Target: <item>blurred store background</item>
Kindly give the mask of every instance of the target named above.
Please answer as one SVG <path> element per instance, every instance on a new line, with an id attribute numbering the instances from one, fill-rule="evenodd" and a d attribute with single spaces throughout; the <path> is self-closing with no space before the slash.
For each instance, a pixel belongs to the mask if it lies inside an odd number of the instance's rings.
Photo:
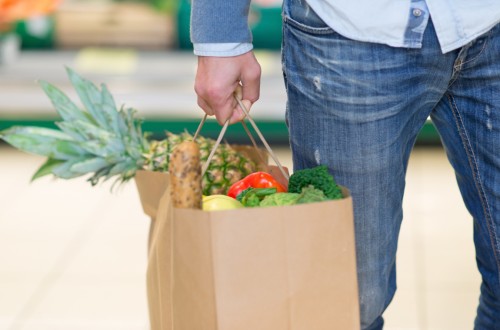
<path id="1" fill-rule="evenodd" d="M 113 193 L 108 186 L 92 187 L 83 178 L 67 181 L 44 178 L 30 184 L 29 179 L 44 159 L 24 154 L 0 143 L 0 329 L 75 330 L 148 329 L 145 283 L 146 244 L 149 221 L 142 211 L 134 184 L 129 184 Z M 193 86 L 196 64 L 189 39 L 190 0 L 0 0 L 4 6 L 16 1 L 29 3 L 25 12 L 46 6 L 46 14 L 33 13 L 22 18 L 23 8 L 17 9 L 18 19 L 7 19 L 0 5 L 0 130 L 16 125 L 54 126 L 57 115 L 36 80 L 45 80 L 59 87 L 76 101 L 64 68 L 72 68 L 93 82 L 107 84 L 117 103 L 136 108 L 144 120 L 143 129 L 159 137 L 166 132 L 195 131 L 203 113 L 197 106 Z M 410 162 L 404 206 L 405 214 L 398 254 L 398 276 L 399 290 L 387 314 L 387 329 L 423 329 L 448 330 L 471 329 L 479 293 L 479 277 L 475 269 L 471 219 L 462 204 L 453 174 L 432 124 L 428 122 L 422 131 Z M 260 101 L 252 108 L 253 115 L 267 139 L 277 151 L 284 164 L 291 168 L 291 156 L 287 146 L 288 136 L 284 119 L 285 97 L 280 65 L 281 21 L 281 0 L 252 0 L 250 20 L 257 55 L 263 70 Z M 248 142 L 244 130 L 237 124 L 228 129 L 226 140 L 230 142 Z M 221 128 L 213 121 L 209 121 L 202 132 L 207 136 L 216 136 Z"/>
<path id="2" fill-rule="evenodd" d="M 165 130 L 177 132 L 186 129 L 193 131 L 201 115 L 196 103 L 193 90 L 193 83 L 196 61 L 189 38 L 190 0 L 70 0 L 60 1 L 40 0 L 57 4 L 54 10 L 44 15 L 33 15 L 4 24 L 0 29 L 0 130 L 15 124 L 32 124 L 50 126 L 56 118 L 49 102 L 36 83 L 38 79 L 47 80 L 71 94 L 64 67 L 68 66 L 95 82 L 107 84 L 119 103 L 124 103 L 137 109 L 144 120 L 144 129 L 161 135 Z M 280 0 L 252 0 L 250 20 L 256 50 L 263 69 L 261 100 L 252 111 L 268 139 L 277 143 L 287 143 L 288 138 L 284 118 L 285 99 L 280 65 L 281 21 Z M 433 126 L 428 122 L 419 139 L 419 143 L 433 144 L 439 142 Z M 229 129 L 226 137 L 230 140 L 245 138 L 244 132 L 238 125 Z M 205 134 L 211 136 L 218 132 L 217 124 L 212 121 L 205 128 Z"/>
<path id="3" fill-rule="evenodd" d="M 118 102 L 136 108 L 144 119 L 144 129 L 160 135 L 166 130 L 177 132 L 185 130 L 193 131 L 201 118 L 201 110 L 197 107 L 193 87 L 196 61 L 189 38 L 190 0 L 93 0 L 67 0 L 60 3 L 54 11 L 46 15 L 39 15 L 16 21 L 4 28 L 0 35 L 0 130 L 15 124 L 52 126 L 56 117 L 51 105 L 35 81 L 40 79 L 49 81 L 72 95 L 64 67 L 68 66 L 94 82 L 107 84 Z M 284 96 L 279 51 L 281 39 L 280 2 L 275 0 L 253 1 L 250 19 L 256 47 L 264 72 L 261 101 L 254 111 L 262 129 L 271 142 L 287 143 L 287 131 L 284 122 Z M 235 126 L 230 128 L 226 136 L 229 141 L 246 137 L 241 127 Z M 205 126 L 205 135 L 213 136 L 220 130 L 214 120 Z"/>

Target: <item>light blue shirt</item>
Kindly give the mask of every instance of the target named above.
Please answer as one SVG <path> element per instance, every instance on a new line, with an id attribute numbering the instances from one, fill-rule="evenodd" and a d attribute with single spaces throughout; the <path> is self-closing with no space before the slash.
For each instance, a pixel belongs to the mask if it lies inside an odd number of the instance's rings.
<path id="1" fill-rule="evenodd" d="M 487 31 L 500 22 L 500 0 L 356 0 L 306 0 L 310 7 L 336 32 L 348 38 L 360 41 L 384 44 L 395 47 L 420 48 L 422 44 L 423 33 L 431 16 L 441 48 L 443 53 L 462 47 Z M 228 0 L 193 0 L 191 28 L 191 39 L 194 45 L 194 54 L 201 56 L 234 56 L 242 54 L 252 49 L 250 30 L 241 28 L 247 21 L 249 0 L 229 0 L 231 8 L 224 7 Z M 213 11 L 215 6 L 218 15 L 207 15 L 207 10 Z M 230 17 L 224 21 L 234 24 L 225 26 L 220 17 Z M 217 31 L 212 28 L 215 23 Z M 239 29 L 231 28 L 236 25 Z"/>

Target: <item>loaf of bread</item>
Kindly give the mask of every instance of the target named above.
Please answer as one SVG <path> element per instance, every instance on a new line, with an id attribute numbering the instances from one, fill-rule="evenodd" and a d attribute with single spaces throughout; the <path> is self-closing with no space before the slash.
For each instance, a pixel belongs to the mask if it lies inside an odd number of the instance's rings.
<path id="1" fill-rule="evenodd" d="M 169 171 L 170 175 L 171 194 L 173 206 L 177 208 L 187 208 L 202 209 L 202 182 L 201 173 L 200 152 L 198 144 L 193 141 L 184 141 L 174 148 L 170 157 Z"/>

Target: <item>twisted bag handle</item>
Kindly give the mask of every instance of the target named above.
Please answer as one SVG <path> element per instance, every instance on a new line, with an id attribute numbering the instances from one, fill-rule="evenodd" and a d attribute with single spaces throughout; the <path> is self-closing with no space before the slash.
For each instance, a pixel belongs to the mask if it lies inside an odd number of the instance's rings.
<path id="1" fill-rule="evenodd" d="M 288 181 L 289 177 L 287 173 L 283 168 L 277 157 L 269 145 L 261 132 L 252 117 L 250 116 L 248 111 L 238 96 L 238 91 L 236 91 L 234 97 L 237 102 L 244 113 L 246 118 L 250 123 L 255 130 L 261 141 L 265 147 L 268 153 L 274 161 L 284 177 L 285 177 Z M 217 139 L 205 163 L 202 168 L 202 177 L 204 176 L 207 169 L 219 145 L 222 140 L 229 125 L 229 119 L 227 119 L 221 130 Z M 256 142 L 246 124 L 243 120 L 242 124 L 254 147 L 258 149 Z M 199 134 L 207 118 L 207 114 L 205 114 L 198 127 L 193 139 L 194 142 Z"/>

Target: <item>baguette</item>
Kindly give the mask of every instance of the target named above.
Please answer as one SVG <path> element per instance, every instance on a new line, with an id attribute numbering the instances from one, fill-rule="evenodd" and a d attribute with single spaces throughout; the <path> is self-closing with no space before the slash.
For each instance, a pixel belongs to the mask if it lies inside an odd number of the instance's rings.
<path id="1" fill-rule="evenodd" d="M 184 141 L 174 148 L 170 157 L 169 170 L 170 174 L 171 194 L 173 206 L 177 208 L 187 208 L 202 209 L 202 183 L 201 172 L 200 153 L 198 143 L 191 141 Z"/>

